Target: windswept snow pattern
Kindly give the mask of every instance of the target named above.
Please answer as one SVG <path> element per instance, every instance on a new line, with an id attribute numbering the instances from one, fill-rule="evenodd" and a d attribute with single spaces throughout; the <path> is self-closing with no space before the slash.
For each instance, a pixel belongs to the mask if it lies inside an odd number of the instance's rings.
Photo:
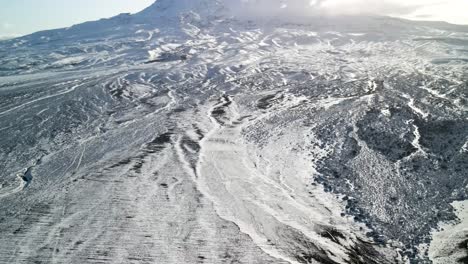
<path id="1" fill-rule="evenodd" d="M 231 15 L 222 1 L 194 0 L 160 1 L 136 15 L 123 14 L 116 17 L 0 42 L 0 263 L 320 263 L 325 264 L 468 263 L 468 225 L 465 207 L 468 193 L 468 27 L 437 23 L 414 22 L 383 17 L 311 17 L 304 23 L 241 19 Z"/>

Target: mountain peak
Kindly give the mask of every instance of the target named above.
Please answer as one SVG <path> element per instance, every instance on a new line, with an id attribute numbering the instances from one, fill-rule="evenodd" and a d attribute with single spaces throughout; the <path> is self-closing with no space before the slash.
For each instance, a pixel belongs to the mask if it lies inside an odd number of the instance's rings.
<path id="1" fill-rule="evenodd" d="M 159 17 L 164 17 L 168 18 L 173 17 L 178 17 L 181 13 L 194 12 L 200 15 L 205 16 L 217 15 L 225 10 L 225 6 L 222 0 L 157 0 L 150 6 L 139 13 L 138 15 L 142 16 Z"/>

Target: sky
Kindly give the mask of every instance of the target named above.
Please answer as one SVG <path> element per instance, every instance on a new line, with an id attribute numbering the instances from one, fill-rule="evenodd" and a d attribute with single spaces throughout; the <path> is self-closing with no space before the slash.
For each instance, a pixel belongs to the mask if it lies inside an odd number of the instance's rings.
<path id="1" fill-rule="evenodd" d="M 123 13 L 134 13 L 139 11 L 152 4 L 155 0 L 0 0 L 0 38 L 4 37 L 24 35 L 42 30 L 66 27 L 79 23 L 109 17 Z"/>
<path id="2" fill-rule="evenodd" d="M 113 16 L 122 13 L 135 13 L 152 4 L 156 0 L 0 0 L 0 38 L 18 36 L 27 34 L 42 30 L 66 27 L 79 23 Z M 468 24 L 468 0 L 226 0 L 240 2 L 244 4 L 243 8 L 250 8 L 256 12 L 270 13 L 279 11 L 271 7 L 278 5 L 290 15 L 322 13 L 339 14 L 370 14 L 387 15 L 412 19 L 445 21 L 457 24 Z M 257 8 L 252 8 L 253 4 Z"/>

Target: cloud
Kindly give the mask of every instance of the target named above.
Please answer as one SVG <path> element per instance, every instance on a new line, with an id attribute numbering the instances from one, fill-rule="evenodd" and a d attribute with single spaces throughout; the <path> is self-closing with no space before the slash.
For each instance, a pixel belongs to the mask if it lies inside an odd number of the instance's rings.
<path id="1" fill-rule="evenodd" d="M 21 36 L 20 35 L 14 34 L 11 34 L 7 35 L 0 35 L 0 40 L 4 40 L 11 39 Z"/>
<path id="2" fill-rule="evenodd" d="M 420 8 L 414 12 L 405 16 L 407 18 L 413 19 L 432 20 L 436 20 L 445 21 L 458 24 L 468 24 L 468 17 L 467 13 L 468 7 L 468 1 L 464 0 L 447 0 L 441 1 L 430 5 L 425 5 Z"/>
<path id="3" fill-rule="evenodd" d="M 307 0 L 233 0 L 229 2 L 232 11 L 233 10 L 237 16 L 269 17 L 286 16 L 307 16 L 313 14 L 316 5 L 320 3 L 320 0 L 313 0 L 315 1 Z"/>
<path id="4" fill-rule="evenodd" d="M 0 22 L 0 40 L 2 40 L 11 39 L 19 36 L 17 33 L 16 35 L 14 31 L 14 27 L 12 24 L 5 22 Z"/>
<path id="5" fill-rule="evenodd" d="M 295 18 L 322 15 L 381 15 L 411 18 L 421 18 L 423 14 L 425 18 L 438 17 L 444 17 L 446 21 L 452 13 L 457 13 L 461 6 L 466 7 L 468 2 L 465 0 L 223 0 L 227 1 L 231 8 L 237 16 L 260 17 L 282 17 L 290 19 Z M 424 10 L 424 14 L 420 13 Z"/>
<path id="6" fill-rule="evenodd" d="M 1 23 L 1 28 L 5 30 L 9 30 L 9 29 L 13 28 L 13 25 L 9 23 L 5 22 L 3 23 Z"/>
<path id="7" fill-rule="evenodd" d="M 382 0 L 379 1 L 373 0 L 326 0 L 321 3 L 320 9 L 325 13 L 340 14 L 365 14 L 388 15 L 406 15 L 411 13 L 415 11 L 424 6 L 424 4 L 418 3 L 419 1 Z"/>

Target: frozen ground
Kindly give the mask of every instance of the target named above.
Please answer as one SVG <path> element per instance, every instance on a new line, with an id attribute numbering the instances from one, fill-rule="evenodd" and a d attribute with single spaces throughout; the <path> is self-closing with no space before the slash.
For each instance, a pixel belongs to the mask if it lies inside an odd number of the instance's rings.
<path id="1" fill-rule="evenodd" d="M 162 0 L 141 13 L 133 15 L 123 14 L 113 18 L 0 42 L 0 263 L 371 263 L 468 263 L 468 230 L 466 215 L 468 155 L 468 27 L 437 23 L 416 22 L 380 17 L 342 17 L 312 18 L 306 23 L 265 22 L 230 17 L 221 2 L 179 0 L 180 5 Z"/>

